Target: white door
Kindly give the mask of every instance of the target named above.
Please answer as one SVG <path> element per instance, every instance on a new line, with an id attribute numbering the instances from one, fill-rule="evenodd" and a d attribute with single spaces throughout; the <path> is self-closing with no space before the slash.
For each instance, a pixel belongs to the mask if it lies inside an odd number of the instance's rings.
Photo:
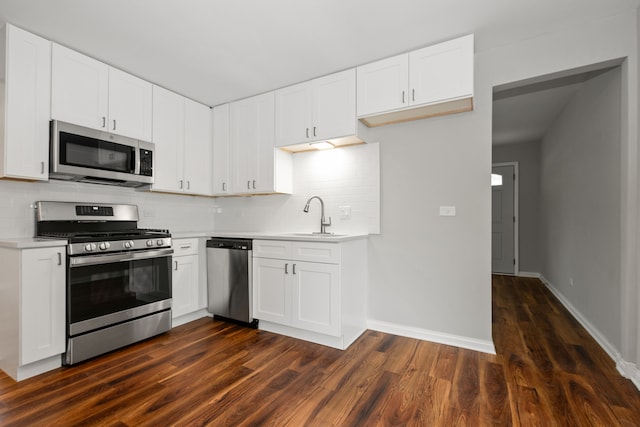
<path id="1" fill-rule="evenodd" d="M 291 288 L 289 279 L 292 267 L 292 262 L 286 260 L 259 258 L 253 257 L 253 316 L 258 319 L 286 325 L 291 325 L 291 314 L 290 310 L 291 302 Z"/>
<path id="2" fill-rule="evenodd" d="M 213 129 L 212 162 L 213 168 L 212 172 L 213 176 L 213 186 L 212 191 L 213 195 L 224 194 L 228 194 L 231 192 L 230 187 L 230 172 L 229 121 L 229 104 L 224 104 L 213 108 Z"/>
<path id="3" fill-rule="evenodd" d="M 515 180 L 515 172 L 513 164 L 505 166 L 493 166 L 492 173 L 496 179 L 492 179 L 492 273 L 515 274 L 515 204 L 514 200 Z"/>
<path id="4" fill-rule="evenodd" d="M 291 322 L 292 326 L 315 332 L 336 336 L 340 336 L 340 299 L 339 266 L 334 264 L 299 262 L 294 262 L 291 268 L 292 290 L 292 307 Z"/>
<path id="5" fill-rule="evenodd" d="M 279 147 L 308 141 L 311 137 L 312 133 L 311 106 L 311 89 L 312 85 L 309 81 L 278 90 L 275 94 L 276 128 L 275 145 Z"/>
<path id="6" fill-rule="evenodd" d="M 176 318 L 182 315 L 196 311 L 198 308 L 199 297 L 198 280 L 198 256 L 196 255 L 173 257 L 172 296 L 172 317 Z"/>

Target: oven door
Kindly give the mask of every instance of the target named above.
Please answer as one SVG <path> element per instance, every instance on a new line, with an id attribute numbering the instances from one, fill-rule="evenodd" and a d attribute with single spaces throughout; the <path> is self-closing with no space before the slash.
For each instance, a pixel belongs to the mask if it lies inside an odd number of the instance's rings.
<path id="1" fill-rule="evenodd" d="M 90 255 L 90 256 L 70 256 L 67 286 L 67 313 L 69 329 L 69 336 L 73 336 L 161 311 L 170 309 L 172 301 L 172 277 L 171 264 L 173 248 L 123 253 Z"/>

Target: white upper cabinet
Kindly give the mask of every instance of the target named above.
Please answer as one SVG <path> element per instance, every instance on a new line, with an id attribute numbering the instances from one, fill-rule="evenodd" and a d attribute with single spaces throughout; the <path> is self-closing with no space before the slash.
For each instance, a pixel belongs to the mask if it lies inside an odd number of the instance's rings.
<path id="1" fill-rule="evenodd" d="M 0 176 L 19 179 L 48 180 L 49 158 L 50 84 L 51 66 L 51 42 L 7 24 L 2 30 L 0 36 L 0 55 L 4 55 L 0 72 L 4 84 L 0 84 L 1 105 L 0 110 L 3 115 L 4 128 L 0 137 L 0 154 L 2 158 L 0 164 Z"/>
<path id="2" fill-rule="evenodd" d="M 351 69 L 288 87 L 276 91 L 276 143 L 278 147 L 338 138 L 356 134 L 356 128 L 355 104 L 356 98 L 356 80 L 355 69 Z"/>
<path id="3" fill-rule="evenodd" d="M 150 142 L 152 131 L 152 84 L 139 78 L 109 66 L 109 131 L 115 133 Z"/>
<path id="4" fill-rule="evenodd" d="M 184 166 L 184 175 L 185 185 L 184 192 L 192 194 L 209 195 L 212 193 L 211 166 L 211 151 L 212 147 L 211 124 L 211 109 L 207 106 L 185 98 L 185 116 L 184 120 L 185 126 L 184 133 L 185 137 Z"/>
<path id="5" fill-rule="evenodd" d="M 408 54 L 403 54 L 362 66 L 357 68 L 357 115 L 362 116 L 402 108 L 408 106 Z"/>
<path id="6" fill-rule="evenodd" d="M 113 68 L 101 62 L 54 43 L 52 51 L 52 86 L 51 115 L 54 119 L 147 141 L 151 140 L 152 126 L 151 122 L 152 94 L 152 85 L 148 82 Z"/>
<path id="7" fill-rule="evenodd" d="M 230 104 L 230 138 L 232 174 L 233 178 L 232 185 L 234 193 L 239 194 L 282 193 L 292 193 L 292 162 L 291 155 L 276 149 L 274 143 L 274 92 L 264 94 L 234 102 Z"/>
<path id="8" fill-rule="evenodd" d="M 212 156 L 213 172 L 212 170 L 213 180 L 213 186 L 212 191 L 213 195 L 222 195 L 231 194 L 230 177 L 230 151 L 229 116 L 230 104 L 224 104 L 213 108 L 213 151 Z"/>
<path id="9" fill-rule="evenodd" d="M 473 59 L 474 39 L 472 34 L 468 36 L 431 46 L 409 53 L 409 86 L 411 90 L 410 105 L 417 105 L 444 101 L 450 99 L 473 96 Z"/>
<path id="10" fill-rule="evenodd" d="M 438 115 L 472 110 L 474 68 L 473 64 L 474 36 L 468 35 L 463 37 L 365 65 L 357 68 L 357 115 L 367 126 L 377 126 L 391 123 L 418 119 Z"/>
<path id="11" fill-rule="evenodd" d="M 205 195 L 211 195 L 211 108 L 154 85 L 153 90 L 153 136 L 152 140 L 155 144 L 154 161 L 154 183 L 152 187 L 153 191 L 159 191 Z"/>
<path id="12" fill-rule="evenodd" d="M 152 141 L 155 145 L 154 157 L 153 161 L 154 179 L 153 190 L 158 191 L 178 192 L 182 191 L 181 180 L 183 188 L 184 166 L 184 100 L 182 96 L 157 86 L 153 86 L 153 124 Z"/>

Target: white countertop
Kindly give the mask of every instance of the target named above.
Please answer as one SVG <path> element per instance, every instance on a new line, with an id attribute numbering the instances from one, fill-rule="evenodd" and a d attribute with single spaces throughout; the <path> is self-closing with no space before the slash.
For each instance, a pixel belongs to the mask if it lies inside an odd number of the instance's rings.
<path id="1" fill-rule="evenodd" d="M 189 232 L 178 232 L 172 233 L 172 238 L 177 239 L 183 238 L 206 237 L 240 238 L 249 239 L 277 240 L 300 241 L 333 242 L 337 243 L 352 240 L 367 238 L 368 234 L 353 234 L 315 235 L 310 232 L 291 233 L 287 232 L 236 232 L 193 231 Z"/>
<path id="2" fill-rule="evenodd" d="M 16 249 L 42 248 L 49 247 L 61 247 L 67 245 L 67 240 L 61 239 L 32 238 L 31 238 L 2 238 L 0 241 L 0 247 Z"/>

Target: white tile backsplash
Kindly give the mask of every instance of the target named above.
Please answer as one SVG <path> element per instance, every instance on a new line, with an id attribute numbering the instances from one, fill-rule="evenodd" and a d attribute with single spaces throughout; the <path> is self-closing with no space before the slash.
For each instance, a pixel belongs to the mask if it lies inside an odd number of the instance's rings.
<path id="1" fill-rule="evenodd" d="M 272 231 L 276 232 L 307 231 L 319 231 L 320 215 L 320 203 L 316 200 L 311 202 L 309 213 L 303 212 L 306 200 L 313 195 L 319 195 L 325 203 L 325 217 L 332 216 L 332 226 L 326 230 L 341 234 L 356 233 L 366 233 L 375 234 L 380 232 L 380 176 L 379 145 L 375 143 L 366 144 L 331 150 L 298 153 L 293 155 L 293 195 L 269 195 L 265 196 L 220 198 L 215 200 L 215 229 L 221 231 Z M 339 206 L 351 206 L 351 218 L 347 220 L 341 219 Z"/>
<path id="2" fill-rule="evenodd" d="M 312 201 L 309 213 L 304 213 L 303 208 L 308 198 L 313 195 L 319 195 L 325 202 L 325 215 L 332 217 L 332 226 L 327 230 L 337 233 L 380 233 L 380 169 L 378 144 L 366 144 L 332 150 L 301 153 L 293 155 L 293 194 L 243 197 L 212 198 L 138 191 L 128 188 L 52 180 L 48 182 L 25 182 L 9 180 L 0 180 L 0 238 L 33 237 L 35 233 L 35 217 L 34 202 L 42 200 L 82 202 L 91 203 L 122 203 L 138 205 L 140 218 L 139 226 L 146 228 L 166 228 L 173 232 L 204 231 L 274 231 L 278 232 L 319 231 L 320 205 L 316 200 Z M 341 220 L 339 206 L 351 206 L 351 220 Z"/>

